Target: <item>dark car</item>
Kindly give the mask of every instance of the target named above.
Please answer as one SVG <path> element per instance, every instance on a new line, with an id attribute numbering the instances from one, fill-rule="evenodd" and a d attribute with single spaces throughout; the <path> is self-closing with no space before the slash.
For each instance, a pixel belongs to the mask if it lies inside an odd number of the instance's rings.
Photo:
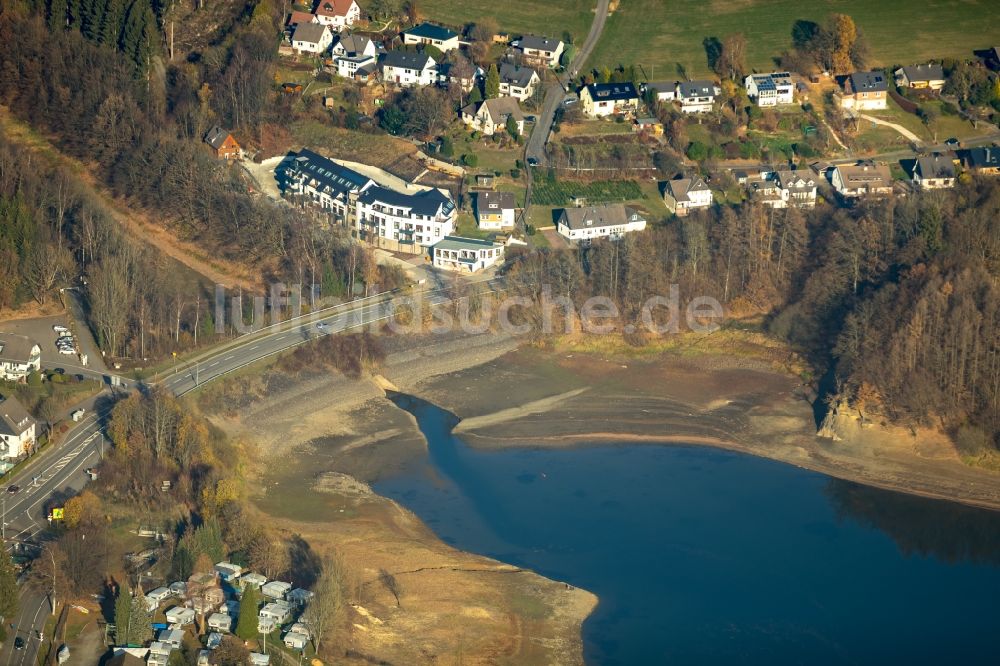
<path id="1" fill-rule="evenodd" d="M 14 645 L 15 649 L 19 650 L 23 650 L 26 644 L 24 639 L 19 636 L 15 638 Z"/>
<path id="2" fill-rule="evenodd" d="M 944 142 L 946 146 L 953 147 L 959 147 L 960 145 L 960 141 L 956 138 L 949 138 Z"/>
<path id="3" fill-rule="evenodd" d="M 536 166 L 538 165 L 538 161 L 536 158 L 530 157 L 528 158 L 527 159 L 527 164 L 530 166 Z"/>
<path id="4" fill-rule="evenodd" d="M 19 492 L 20 488 L 18 485 L 12 485 L 8 487 L 7 492 L 12 494 L 15 493 Z"/>

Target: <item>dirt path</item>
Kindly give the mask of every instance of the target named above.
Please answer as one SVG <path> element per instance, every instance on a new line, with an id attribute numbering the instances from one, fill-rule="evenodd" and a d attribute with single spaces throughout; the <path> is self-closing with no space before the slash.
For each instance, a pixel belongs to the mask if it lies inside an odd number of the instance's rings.
<path id="1" fill-rule="evenodd" d="M 0 125 L 5 135 L 30 148 L 47 159 L 64 167 L 74 174 L 82 185 L 104 204 L 108 211 L 130 236 L 142 243 L 153 247 L 215 284 L 220 284 L 229 288 L 240 287 L 251 292 L 259 291 L 259 281 L 250 277 L 245 269 L 232 263 L 214 258 L 210 261 L 204 256 L 204 251 L 192 243 L 182 241 L 173 234 L 151 220 L 148 214 L 135 210 L 113 196 L 95 177 L 93 168 L 80 161 L 63 154 L 50 141 L 10 114 L 6 107 L 0 106 Z"/>
<path id="2" fill-rule="evenodd" d="M 917 143 L 923 143 L 923 139 L 922 139 L 906 128 L 898 124 L 886 121 L 867 114 L 859 114 L 860 118 L 867 120 L 877 125 L 888 127 L 894 130 L 906 138 Z"/>

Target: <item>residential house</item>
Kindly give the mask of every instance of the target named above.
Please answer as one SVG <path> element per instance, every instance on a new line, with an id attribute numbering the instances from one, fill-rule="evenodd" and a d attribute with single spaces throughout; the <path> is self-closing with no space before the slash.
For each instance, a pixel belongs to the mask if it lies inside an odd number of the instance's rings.
<path id="1" fill-rule="evenodd" d="M 361 55 L 359 56 L 343 56 L 336 59 L 335 62 L 338 76 L 350 79 L 356 79 L 366 83 L 377 68 L 377 57 L 369 55 Z"/>
<path id="2" fill-rule="evenodd" d="M 713 203 L 713 195 L 703 179 L 697 176 L 690 178 L 682 178 L 666 181 L 663 194 L 664 202 L 668 210 L 680 217 L 688 215 L 691 210 L 710 207 Z"/>
<path id="3" fill-rule="evenodd" d="M 272 581 L 265 584 L 261 587 L 261 591 L 264 597 L 275 599 L 284 599 L 285 595 L 292 589 L 292 585 L 290 583 L 281 581 Z"/>
<path id="4" fill-rule="evenodd" d="M 954 162 L 948 156 L 938 153 L 926 156 L 918 157 L 914 164 L 911 174 L 913 183 L 918 188 L 924 190 L 949 188 L 954 186 L 956 178 L 956 170 Z"/>
<path id="5" fill-rule="evenodd" d="M 173 596 L 171 590 L 167 587 L 159 587 L 152 590 L 145 595 L 147 599 L 150 599 L 154 601 L 158 604 Z"/>
<path id="6" fill-rule="evenodd" d="M 185 632 L 180 629 L 162 629 L 157 635 L 157 639 L 160 643 L 168 645 L 173 649 L 180 649 L 183 643 L 184 636 Z"/>
<path id="7" fill-rule="evenodd" d="M 642 88 L 644 93 L 651 95 L 651 100 L 661 102 L 671 102 L 675 100 L 677 96 L 677 90 L 678 86 L 677 82 L 671 81 L 665 82 L 652 82 L 644 84 Z"/>
<path id="8" fill-rule="evenodd" d="M 459 37 L 457 33 L 445 27 L 425 22 L 406 30 L 402 34 L 404 45 L 432 45 L 443 53 L 452 50 L 460 48 Z"/>
<path id="9" fill-rule="evenodd" d="M 288 631 L 283 638 L 283 641 L 286 647 L 293 650 L 304 650 L 309 641 L 308 637 L 297 632 Z"/>
<path id="10" fill-rule="evenodd" d="M 0 378 L 12 381 L 22 381 L 26 379 L 28 374 L 33 371 L 40 372 L 40 360 L 41 350 L 38 344 L 27 337 L 10 333 L 0 333 Z"/>
<path id="11" fill-rule="evenodd" d="M 512 228 L 515 224 L 515 198 L 512 192 L 483 191 L 476 194 L 476 216 L 479 229 L 484 230 L 500 230 L 506 228 Z"/>
<path id="12" fill-rule="evenodd" d="M 379 59 L 379 65 L 383 81 L 402 87 L 431 85 L 437 82 L 438 76 L 435 60 L 431 56 L 424 54 L 398 50 L 386 53 Z"/>
<path id="13" fill-rule="evenodd" d="M 432 247 L 432 262 L 435 267 L 443 269 L 461 272 L 474 273 L 492 266 L 501 261 L 504 255 L 504 245 L 492 241 L 454 236 L 447 236 Z"/>
<path id="14" fill-rule="evenodd" d="M 635 113 L 638 109 L 639 101 L 638 95 L 634 86 L 630 81 L 621 83 L 591 84 L 582 89 L 579 94 L 584 113 L 592 117 L 603 117 L 615 114 Z"/>
<path id="15" fill-rule="evenodd" d="M 524 116 L 515 97 L 499 97 L 468 105 L 462 108 L 461 115 L 463 122 L 474 130 L 478 130 L 489 137 L 498 132 L 504 132 L 509 118 L 513 118 L 518 136 L 524 133 Z"/>
<path id="16" fill-rule="evenodd" d="M 229 614 L 221 613 L 213 613 L 208 618 L 207 625 L 210 630 L 216 631 L 222 633 L 228 633 L 232 627 L 232 619 Z"/>
<path id="17" fill-rule="evenodd" d="M 486 73 L 479 66 L 472 69 L 469 74 L 462 74 L 455 68 L 453 63 L 441 63 L 437 65 L 438 81 L 441 86 L 446 87 L 452 83 L 458 85 L 464 93 L 470 93 L 473 87 Z"/>
<path id="18" fill-rule="evenodd" d="M 720 94 L 721 90 L 714 82 L 706 80 L 680 82 L 677 87 L 676 98 L 683 113 L 703 113 L 712 111 L 716 96 Z"/>
<path id="19" fill-rule="evenodd" d="M 259 619 L 271 619 L 277 625 L 282 624 L 288 620 L 291 612 L 290 606 L 286 602 L 280 601 L 274 601 L 266 604 L 259 610 Z"/>
<path id="20" fill-rule="evenodd" d="M 844 79 L 842 92 L 839 96 L 841 108 L 859 111 L 872 110 L 881 110 L 887 108 L 887 99 L 888 81 L 883 71 L 871 71 L 869 72 L 854 72 Z"/>
<path id="21" fill-rule="evenodd" d="M 303 150 L 283 168 L 282 178 L 286 193 L 306 197 L 314 205 L 329 212 L 333 222 L 351 228 L 358 238 L 392 251 L 419 253 L 453 231 L 457 212 L 454 203 L 448 195 L 437 189 L 420 189 L 416 186 L 409 186 L 403 192 L 379 185 L 372 179 L 307 149 Z"/>
<path id="22" fill-rule="evenodd" d="M 359 20 L 361 15 L 360 7 L 355 0 L 319 0 L 314 10 L 314 14 L 318 23 L 329 26 L 334 29 L 342 28 L 351 26 Z"/>
<path id="23" fill-rule="evenodd" d="M 170 654 L 176 647 L 169 643 L 157 640 L 151 642 L 149 648 L 149 658 L 155 658 L 157 662 L 160 657 L 166 657 L 168 660 Z"/>
<path id="24" fill-rule="evenodd" d="M 300 54 L 304 53 L 321 54 L 330 46 L 333 40 L 333 34 L 329 26 L 318 23 L 297 24 L 292 36 L 292 46 L 295 51 Z"/>
<path id="25" fill-rule="evenodd" d="M 331 53 L 334 58 L 346 57 L 369 56 L 376 56 L 378 52 L 378 48 L 374 41 L 367 37 L 362 35 L 352 34 L 345 31 L 340 34 L 336 42 L 331 49 Z"/>
<path id="26" fill-rule="evenodd" d="M 20 458 L 28 451 L 34 448 L 36 437 L 36 422 L 15 397 L 10 396 L 0 400 L 0 458 L 8 461 Z"/>
<path id="27" fill-rule="evenodd" d="M 540 79 L 535 70 L 528 67 L 520 66 L 509 63 L 502 63 L 499 70 L 499 92 L 501 96 L 508 96 L 516 98 L 522 102 L 526 100 L 532 96 Z"/>
<path id="28" fill-rule="evenodd" d="M 781 190 L 781 195 L 786 207 L 809 208 L 814 208 L 817 200 L 817 181 L 806 171 L 781 170 L 775 173 L 775 178 Z"/>
<path id="29" fill-rule="evenodd" d="M 895 70 L 894 74 L 896 85 L 900 87 L 907 87 L 915 89 L 926 89 L 936 91 L 941 91 L 946 83 L 946 79 L 943 68 L 940 64 L 923 64 L 912 66 L 905 66 Z"/>
<path id="30" fill-rule="evenodd" d="M 757 181 L 748 182 L 748 191 L 753 202 L 770 208 L 785 208 L 786 206 L 783 200 L 780 187 L 775 179 L 765 179 Z"/>
<path id="31" fill-rule="evenodd" d="M 846 199 L 851 199 L 869 196 L 882 196 L 892 194 L 893 184 L 889 166 L 885 164 L 876 164 L 870 161 L 861 161 L 854 165 L 839 165 L 834 168 L 831 177 L 831 183 L 836 191 Z"/>
<path id="32" fill-rule="evenodd" d="M 964 161 L 967 168 L 975 173 L 982 175 L 1000 175 L 1000 146 L 990 146 L 971 148 L 965 152 Z"/>
<path id="33" fill-rule="evenodd" d="M 318 22 L 316 15 L 308 12 L 292 10 L 286 23 L 286 27 L 293 28 L 301 24 L 312 23 Z"/>
<path id="34" fill-rule="evenodd" d="M 794 103 L 794 86 L 790 72 L 776 72 L 768 74 L 756 74 L 748 75 L 745 80 L 745 85 L 747 96 L 760 107 L 771 107 L 779 105 L 785 105 Z"/>
<path id="35" fill-rule="evenodd" d="M 600 238 L 619 239 L 627 233 L 644 230 L 647 220 L 635 210 L 618 203 L 610 204 L 575 207 L 563 209 L 559 216 L 557 224 L 557 232 L 568 240 L 586 242 Z"/>
<path id="36" fill-rule="evenodd" d="M 526 35 L 511 43 L 513 47 L 519 50 L 522 56 L 522 60 L 526 63 L 548 67 L 557 67 L 565 47 L 562 41 L 545 37 Z"/>
<path id="37" fill-rule="evenodd" d="M 227 562 L 219 562 L 214 565 L 213 569 L 218 574 L 222 581 L 229 583 L 235 582 L 241 575 L 243 571 L 242 566 Z"/>
<path id="38" fill-rule="evenodd" d="M 195 610 L 186 607 L 174 606 L 166 611 L 165 616 L 168 623 L 183 626 L 190 624 L 194 621 L 196 614 Z"/>

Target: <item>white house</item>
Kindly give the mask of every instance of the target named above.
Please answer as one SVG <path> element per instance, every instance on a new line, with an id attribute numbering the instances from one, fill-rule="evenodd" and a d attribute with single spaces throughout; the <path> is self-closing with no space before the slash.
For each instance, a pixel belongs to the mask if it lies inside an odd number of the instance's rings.
<path id="1" fill-rule="evenodd" d="M 748 75 L 745 80 L 746 93 L 751 100 L 761 107 L 769 107 L 794 103 L 794 86 L 790 73 L 786 72 L 778 72 L 767 74 L 756 74 Z"/>
<path id="2" fill-rule="evenodd" d="M 946 83 L 946 79 L 942 65 L 938 64 L 922 64 L 913 66 L 905 66 L 895 70 L 894 75 L 897 86 L 902 87 L 909 87 L 915 89 L 927 89 L 937 91 L 941 91 Z"/>
<path id="3" fill-rule="evenodd" d="M 956 177 L 956 170 L 953 161 L 945 155 L 936 153 L 928 156 L 919 157 L 914 164 L 911 174 L 914 185 L 920 189 L 924 190 L 949 188 L 954 186 Z"/>
<path id="4" fill-rule="evenodd" d="M 270 634 L 279 626 L 274 617 L 259 615 L 258 620 L 258 632 L 264 634 Z"/>
<path id="5" fill-rule="evenodd" d="M 591 84 L 583 88 L 579 94 L 584 113 L 592 117 L 603 117 L 615 114 L 634 113 L 638 110 L 639 99 L 634 85 L 629 82 L 620 83 Z"/>
<path id="6" fill-rule="evenodd" d="M 12 460 L 19 458 L 28 450 L 34 447 L 36 436 L 36 422 L 13 396 L 12 396 L 0 401 L 0 459 Z"/>
<path id="7" fill-rule="evenodd" d="M 259 619 L 271 619 L 276 625 L 280 625 L 289 619 L 290 613 L 290 608 L 287 603 L 275 601 L 266 604 L 259 610 Z"/>
<path id="8" fill-rule="evenodd" d="M 272 581 L 265 584 L 261 587 L 262 594 L 266 597 L 274 599 L 284 599 L 286 593 L 293 588 L 290 583 L 281 581 Z"/>
<path id="9" fill-rule="evenodd" d="M 228 614 L 222 613 L 214 613 L 208 617 L 207 625 L 210 630 L 216 631 L 222 633 L 228 633 L 232 627 L 232 619 Z"/>
<path id="10" fill-rule="evenodd" d="M 474 273 L 492 266 L 501 261 L 504 255 L 504 245 L 486 240 L 466 238 L 455 236 L 447 236 L 433 247 L 432 252 L 433 265 L 438 268 L 460 272 Z"/>
<path id="11" fill-rule="evenodd" d="M 670 102 L 675 100 L 677 96 L 677 82 L 669 81 L 664 82 L 651 82 L 643 85 L 643 91 L 651 93 L 653 101 Z"/>
<path id="12" fill-rule="evenodd" d="M 499 90 L 500 95 L 514 97 L 523 102 L 532 96 L 540 79 L 537 73 L 533 69 L 508 63 L 502 63 L 498 72 L 500 81 Z"/>
<path id="13" fill-rule="evenodd" d="M 166 611 L 165 616 L 168 623 L 183 626 L 190 624 L 194 621 L 196 614 L 194 610 L 186 607 L 174 606 Z"/>
<path id="14" fill-rule="evenodd" d="M 330 51 L 333 57 L 377 56 L 378 49 L 374 41 L 365 36 L 342 32 Z"/>
<path id="15" fill-rule="evenodd" d="M 890 169 L 887 164 L 878 164 L 868 161 L 862 161 L 855 165 L 840 165 L 835 167 L 831 176 L 831 183 L 836 191 L 843 197 L 849 199 L 870 196 L 882 196 L 891 194 L 893 185 Z"/>
<path id="16" fill-rule="evenodd" d="M 242 566 L 227 562 L 219 562 L 214 565 L 214 571 L 218 573 L 222 581 L 227 582 L 234 582 L 239 578 L 243 571 Z"/>
<path id="17" fill-rule="evenodd" d="M 309 641 L 308 637 L 298 632 L 289 631 L 284 636 L 283 641 L 286 647 L 295 650 L 302 650 L 305 648 Z"/>
<path id="18" fill-rule="evenodd" d="M 815 206 L 817 194 L 817 186 L 813 177 L 806 171 L 797 171 L 785 170 L 770 173 L 765 177 L 748 183 L 754 201 L 770 208 L 783 209 L 791 207 L 804 208 L 811 208 Z"/>
<path id="19" fill-rule="evenodd" d="M 435 60 L 431 56 L 424 54 L 398 50 L 386 53 L 379 59 L 379 65 L 383 81 L 402 87 L 433 85 L 437 81 L 438 77 Z"/>
<path id="20" fill-rule="evenodd" d="M 259 590 L 267 582 L 267 578 L 264 576 L 255 572 L 247 572 L 242 575 L 239 580 L 239 584 L 244 590 L 250 587 L 253 587 Z"/>
<path id="21" fill-rule="evenodd" d="M 23 381 L 31 371 L 40 371 L 40 358 L 41 350 L 38 344 L 24 336 L 8 333 L 0 333 L 0 378 L 13 381 Z"/>
<path id="22" fill-rule="evenodd" d="M 524 62 L 549 67 L 557 67 L 565 47 L 562 41 L 549 38 L 530 35 L 525 35 L 511 44 L 520 51 Z"/>
<path id="23" fill-rule="evenodd" d="M 360 7 L 355 0 L 319 0 L 314 10 L 314 14 L 318 23 L 329 26 L 334 29 L 349 27 L 359 20 L 361 15 Z"/>
<path id="24" fill-rule="evenodd" d="M 175 646 L 169 643 L 157 640 L 150 643 L 149 650 L 149 655 L 158 657 L 162 656 L 169 657 L 170 653 L 175 649 Z"/>
<path id="25" fill-rule="evenodd" d="M 296 27 L 292 36 L 292 48 L 299 53 L 321 54 L 332 44 L 333 34 L 328 26 L 317 23 L 300 23 Z"/>
<path id="26" fill-rule="evenodd" d="M 179 649 L 182 645 L 185 631 L 177 629 L 162 629 L 157 635 L 157 640 L 162 643 L 169 645 L 174 649 Z"/>
<path id="27" fill-rule="evenodd" d="M 404 45 L 431 45 L 443 52 L 460 48 L 458 34 L 451 30 L 435 24 L 425 22 L 406 30 L 402 34 Z"/>
<path id="28" fill-rule="evenodd" d="M 620 239 L 624 234 L 645 229 L 647 221 L 635 210 L 618 203 L 604 205 L 567 208 L 563 209 L 557 222 L 557 233 L 572 241 L 587 241 L 599 238 Z"/>
<path id="29" fill-rule="evenodd" d="M 524 115 L 519 107 L 517 99 L 513 97 L 499 97 L 468 105 L 461 110 L 461 115 L 463 122 L 474 130 L 477 130 L 490 137 L 496 133 L 506 131 L 508 118 L 513 118 L 519 136 L 524 132 Z"/>
<path id="30" fill-rule="evenodd" d="M 678 83 L 676 91 L 676 99 L 680 104 L 681 110 L 686 113 L 701 113 L 710 112 L 713 108 L 716 96 L 722 91 L 714 82 L 706 80 L 697 80 Z"/>
<path id="31" fill-rule="evenodd" d="M 841 108 L 860 111 L 869 110 L 882 110 L 887 109 L 887 98 L 888 82 L 884 73 L 879 71 L 853 73 L 844 79 L 843 90 L 839 95 L 840 104 Z"/>
<path id="32" fill-rule="evenodd" d="M 337 74 L 342 77 L 353 79 L 363 75 L 366 79 L 376 68 L 377 60 L 375 56 L 361 55 L 363 56 L 344 56 L 336 59 Z"/>
<path id="33" fill-rule="evenodd" d="M 664 202 L 668 210 L 680 217 L 686 216 L 693 209 L 710 207 L 713 202 L 712 192 L 700 177 L 696 176 L 692 178 L 683 178 L 667 181 L 664 190 Z"/>
<path id="34" fill-rule="evenodd" d="M 418 254 L 453 231 L 457 213 L 455 205 L 447 193 L 433 188 L 403 192 L 380 185 L 370 178 L 304 148 L 297 156 L 283 167 L 283 173 L 279 176 L 284 183 L 286 193 L 304 196 L 314 205 L 329 212 L 333 222 L 352 229 L 358 238 L 388 250 Z"/>
<path id="35" fill-rule="evenodd" d="M 477 193 L 475 202 L 477 223 L 480 230 L 500 230 L 506 228 L 512 228 L 515 224 L 515 198 L 513 193 L 509 192 L 483 191 Z"/>
<path id="36" fill-rule="evenodd" d="M 171 591 L 168 587 L 159 587 L 153 590 L 152 590 L 145 595 L 148 599 L 151 599 L 158 603 L 161 603 L 173 595 Z"/>

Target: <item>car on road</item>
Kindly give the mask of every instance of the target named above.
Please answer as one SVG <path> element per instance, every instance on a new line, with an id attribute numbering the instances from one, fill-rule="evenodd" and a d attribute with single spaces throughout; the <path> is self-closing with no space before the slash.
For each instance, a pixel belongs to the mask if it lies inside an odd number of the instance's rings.
<path id="1" fill-rule="evenodd" d="M 318 322 L 315 326 L 319 329 L 326 329 L 328 325 L 324 322 Z"/>
<path id="2" fill-rule="evenodd" d="M 945 145 L 951 147 L 958 147 L 961 145 L 960 141 L 956 138 L 953 137 L 948 139 L 944 142 Z"/>
<path id="3" fill-rule="evenodd" d="M 11 485 L 7 488 L 7 492 L 13 494 L 19 492 L 20 488 L 21 487 L 15 484 Z"/>
<path id="4" fill-rule="evenodd" d="M 16 650 L 22 650 L 25 648 L 26 644 L 25 640 L 19 636 L 14 639 L 14 646 Z"/>
<path id="5" fill-rule="evenodd" d="M 529 157 L 528 159 L 527 157 L 527 165 L 533 167 L 538 165 L 538 161 L 537 159 L 533 157 Z"/>

